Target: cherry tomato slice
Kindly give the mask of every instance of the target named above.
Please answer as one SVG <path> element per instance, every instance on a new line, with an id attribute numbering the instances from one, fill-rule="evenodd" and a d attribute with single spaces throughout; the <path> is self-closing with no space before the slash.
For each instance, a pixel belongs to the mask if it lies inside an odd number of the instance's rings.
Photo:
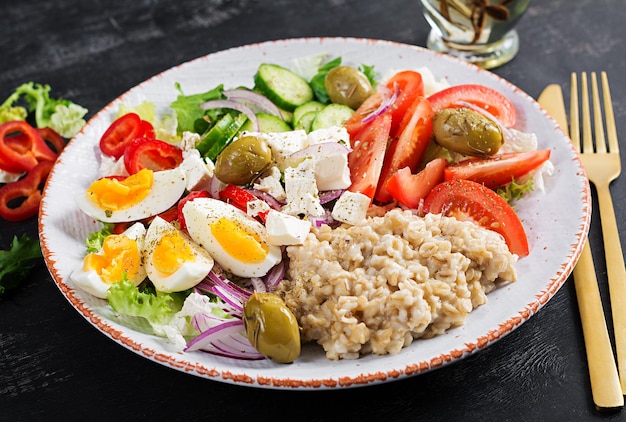
<path id="1" fill-rule="evenodd" d="M 476 182 L 463 179 L 455 179 L 437 184 L 427 196 L 424 202 L 423 213 L 441 213 L 447 216 L 453 216 L 460 220 L 471 220 L 484 227 L 502 235 L 511 253 L 516 254 L 521 258 L 529 255 L 529 244 L 522 223 L 512 207 L 501 197 L 492 190 Z"/>
<path id="2" fill-rule="evenodd" d="M 408 167 L 411 172 L 415 172 L 421 163 L 426 152 L 432 132 L 432 119 L 434 114 L 430 102 L 423 97 L 417 97 L 403 116 L 399 126 L 398 136 L 391 138 L 385 158 L 375 198 L 378 202 L 383 203 L 389 202 L 392 198 L 386 187 L 388 180 L 401 168 Z"/>
<path id="3" fill-rule="evenodd" d="M 450 180 L 454 178 L 467 179 L 480 183 L 491 189 L 495 189 L 523 176 L 536 169 L 549 159 L 550 155 L 550 150 L 538 150 L 534 151 L 517 153 L 505 153 L 495 156 L 487 158 L 473 158 L 461 161 L 446 168 L 444 174 L 445 180 Z"/>
<path id="4" fill-rule="evenodd" d="M 492 115 L 505 127 L 514 127 L 516 120 L 516 112 L 515 107 L 509 99 L 499 92 L 487 86 L 475 84 L 463 84 L 449 87 L 431 95 L 428 98 L 432 105 L 435 113 L 445 108 L 456 108 L 467 107 L 464 103 L 469 103 L 485 110 Z"/>
<path id="5" fill-rule="evenodd" d="M 138 114 L 134 113 L 127 113 L 116 119 L 109 127 L 101 137 L 99 145 L 102 152 L 107 155 L 118 159 L 122 156 L 127 145 L 135 139 L 146 137 L 154 137 L 154 131 L 152 126 L 149 122 L 141 120 Z"/>
<path id="6" fill-rule="evenodd" d="M 447 160 L 443 158 L 436 158 L 428 163 L 418 174 L 412 174 L 410 168 L 406 167 L 400 169 L 390 177 L 387 183 L 386 188 L 392 197 L 399 203 L 407 208 L 418 209 L 421 201 L 429 194 L 433 187 L 444 181 L 444 170 L 448 164 Z"/>
<path id="7" fill-rule="evenodd" d="M 130 174 L 134 174 L 144 168 L 157 171 L 175 168 L 182 163 L 183 159 L 182 150 L 173 145 L 160 140 L 143 138 L 137 138 L 130 142 L 127 146 L 124 152 L 124 164 L 127 170 Z"/>
<path id="8" fill-rule="evenodd" d="M 352 150 L 348 155 L 348 161 L 351 174 L 352 185 L 347 189 L 353 192 L 359 192 L 371 198 L 375 195 L 382 168 L 391 126 L 391 115 L 388 113 L 383 113 L 375 119 L 367 123 L 358 134 L 351 138 L 351 144 Z"/>

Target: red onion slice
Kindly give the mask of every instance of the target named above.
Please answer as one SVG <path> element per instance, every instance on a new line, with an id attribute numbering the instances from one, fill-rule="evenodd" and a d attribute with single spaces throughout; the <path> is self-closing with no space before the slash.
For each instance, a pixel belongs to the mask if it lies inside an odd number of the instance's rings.
<path id="1" fill-rule="evenodd" d="M 259 111 L 274 115 L 284 120 L 284 117 L 278 107 L 274 103 L 264 96 L 253 91 L 242 89 L 235 89 L 231 90 L 226 90 L 222 93 L 228 98 L 245 104 L 251 108 L 256 107 Z"/>
<path id="2" fill-rule="evenodd" d="M 228 100 L 213 100 L 202 103 L 199 107 L 204 110 L 217 109 L 222 108 L 226 108 L 235 110 L 245 114 L 252 123 L 255 131 L 259 131 L 259 124 L 258 119 L 256 115 L 252 109 L 246 105 L 240 102 L 227 99 Z"/>
<path id="3" fill-rule="evenodd" d="M 387 87 L 383 85 L 379 85 L 378 90 L 379 93 L 382 93 L 382 100 L 380 105 L 374 110 L 364 118 L 362 119 L 362 123 L 366 123 L 374 119 L 383 113 L 394 103 L 398 96 L 399 92 L 397 85 L 398 84 L 394 84 L 394 88 L 393 92 Z"/>
<path id="4" fill-rule="evenodd" d="M 227 321 L 217 326 L 211 328 L 197 336 L 188 342 L 184 350 L 186 352 L 196 351 L 201 350 L 210 353 L 222 356 L 239 359 L 254 360 L 265 359 L 249 342 L 243 333 L 245 333 L 245 328 L 241 320 L 237 320 Z"/>

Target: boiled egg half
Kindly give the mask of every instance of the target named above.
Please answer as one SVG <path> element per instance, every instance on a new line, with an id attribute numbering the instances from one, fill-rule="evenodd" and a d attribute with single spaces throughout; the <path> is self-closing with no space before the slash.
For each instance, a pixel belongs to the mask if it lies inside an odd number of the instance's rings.
<path id="1" fill-rule="evenodd" d="M 136 173 L 127 177 L 104 177 L 93 182 L 85 192 L 77 198 L 78 207 L 88 215 L 99 221 L 113 223 L 134 221 L 153 216 L 167 210 L 179 200 L 185 191 L 186 181 L 184 172 L 179 168 L 169 170 L 155 171 L 143 169 Z"/>
<path id="2" fill-rule="evenodd" d="M 135 223 L 119 235 L 110 235 L 106 237 L 100 250 L 85 256 L 82 266 L 70 274 L 70 279 L 83 290 L 99 298 L 106 298 L 108 290 L 112 284 L 124 280 L 131 282 L 137 286 L 146 278 L 146 272 L 142 263 L 142 251 L 146 229 L 141 223 Z"/>
<path id="3" fill-rule="evenodd" d="M 197 198 L 183 205 L 183 213 L 188 231 L 192 239 L 206 249 L 219 265 L 225 270 L 237 276 L 244 277 L 259 277 L 263 276 L 275 265 L 281 261 L 282 253 L 279 246 L 268 244 L 266 229 L 262 224 L 234 206 L 212 198 Z"/>
<path id="4" fill-rule="evenodd" d="M 157 291 L 168 293 L 186 290 L 194 286 L 204 279 L 212 269 L 214 262 L 208 252 L 195 243 L 192 239 L 173 225 L 157 215 L 152 221 L 147 231 L 144 244 L 144 263 L 147 275 L 155 287 Z"/>

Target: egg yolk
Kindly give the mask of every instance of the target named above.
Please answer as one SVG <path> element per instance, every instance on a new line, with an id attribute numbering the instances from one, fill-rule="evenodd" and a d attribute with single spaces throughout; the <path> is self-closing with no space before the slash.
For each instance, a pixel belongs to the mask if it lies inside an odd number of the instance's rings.
<path id="1" fill-rule="evenodd" d="M 239 224 L 226 218 L 221 218 L 209 226 L 214 237 L 224 250 L 231 256 L 240 262 L 252 264 L 264 261 L 269 249 L 266 243 L 262 242 L 257 234 L 249 232 Z"/>
<path id="2" fill-rule="evenodd" d="M 83 263 L 83 271 L 88 271 L 95 270 L 104 283 L 111 284 L 121 281 L 126 277 L 127 280 L 136 280 L 141 266 L 141 259 L 139 249 L 136 241 L 125 236 L 121 235 L 110 235 L 105 238 L 103 244 L 101 253 L 91 253 L 86 256 Z"/>
<path id="3" fill-rule="evenodd" d="M 114 178 L 102 178 L 93 182 L 87 191 L 87 196 L 95 205 L 104 210 L 117 211 L 127 209 L 141 202 L 150 192 L 153 185 L 154 177 L 153 171 L 146 169 L 142 170 L 121 180 Z"/>
<path id="4" fill-rule="evenodd" d="M 178 231 L 170 231 L 162 236 L 155 248 L 152 256 L 152 260 L 155 268 L 160 272 L 167 275 L 173 274 L 181 267 L 184 262 L 191 261 L 195 261 L 195 255 L 192 249 Z"/>

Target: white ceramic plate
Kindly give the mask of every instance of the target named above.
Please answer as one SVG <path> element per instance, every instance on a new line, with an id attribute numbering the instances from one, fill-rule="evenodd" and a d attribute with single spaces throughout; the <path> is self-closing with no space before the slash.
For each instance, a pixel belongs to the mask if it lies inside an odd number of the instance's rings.
<path id="1" fill-rule="evenodd" d="M 491 73 L 452 58 L 413 46 L 376 40 L 333 38 L 309 38 L 269 42 L 241 47 L 215 53 L 172 68 L 142 83 L 115 100 L 94 116 L 63 152 L 52 172 L 46 187 L 39 220 L 42 246 L 48 267 L 61 292 L 90 323 L 114 341 L 143 357 L 188 373 L 209 379 L 241 385 L 266 388 L 307 389 L 331 389 L 376 384 L 419 374 L 465 357 L 486 347 L 525 322 L 549 300 L 566 280 L 579 256 L 590 222 L 589 186 L 578 158 L 565 135 L 532 98 L 511 84 Z M 538 193 L 518 204 L 517 208 L 528 235 L 532 254 L 518 262 L 519 281 L 490 294 L 488 303 L 472 312 L 464 325 L 436 338 L 416 341 L 397 355 L 367 356 L 357 360 L 328 361 L 319 345 L 306 346 L 297 362 L 289 365 L 276 364 L 268 360 L 251 362 L 218 357 L 203 352 L 183 353 L 172 352 L 164 339 L 119 324 L 106 302 L 77 289 L 68 276 L 83 260 L 86 234 L 98 229 L 97 225 L 78 209 L 73 199 L 95 179 L 98 165 L 96 151 L 99 137 L 111 122 L 120 103 L 137 104 L 144 100 L 153 101 L 164 110 L 177 95 L 174 83 L 179 82 L 186 93 L 204 92 L 222 82 L 227 87 L 252 86 L 253 75 L 259 63 L 268 62 L 291 66 L 295 57 L 303 57 L 321 53 L 341 56 L 346 64 L 373 64 L 378 72 L 428 66 L 437 78 L 445 77 L 453 84 L 473 82 L 491 86 L 508 96 L 518 109 L 518 129 L 538 134 L 540 148 L 551 150 L 556 172 L 546 182 L 547 194 Z"/>

